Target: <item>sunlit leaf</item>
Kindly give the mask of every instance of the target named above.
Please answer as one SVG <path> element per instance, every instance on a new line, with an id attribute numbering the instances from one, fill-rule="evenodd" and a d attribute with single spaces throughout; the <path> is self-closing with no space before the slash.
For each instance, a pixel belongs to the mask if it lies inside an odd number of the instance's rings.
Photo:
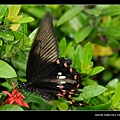
<path id="1" fill-rule="evenodd" d="M 10 78 L 17 77 L 17 75 L 14 69 L 6 62 L 2 60 L 0 60 L 0 78 Z"/>
<path id="2" fill-rule="evenodd" d="M 21 8 L 21 5 L 10 5 L 8 16 L 17 16 Z"/>
<path id="3" fill-rule="evenodd" d="M 90 76 L 97 74 L 104 70 L 105 68 L 101 66 L 97 66 L 93 68 L 89 75 Z"/>
<path id="4" fill-rule="evenodd" d="M 35 19 L 32 17 L 23 17 L 17 21 L 15 22 L 18 23 L 26 23 L 31 22 Z"/>

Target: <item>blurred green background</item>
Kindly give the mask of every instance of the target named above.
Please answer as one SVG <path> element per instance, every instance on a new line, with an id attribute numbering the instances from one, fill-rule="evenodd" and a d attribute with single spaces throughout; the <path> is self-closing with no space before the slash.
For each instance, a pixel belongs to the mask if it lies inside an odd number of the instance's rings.
<path id="1" fill-rule="evenodd" d="M 119 87 L 120 73 L 119 75 L 120 67 L 120 5 L 54 5 L 47 5 L 32 4 L 28 5 L 6 5 L 0 6 L 0 58 L 8 63 L 13 67 L 17 75 L 13 71 L 11 74 L 3 75 L 2 69 L 0 74 L 1 80 L 1 90 L 6 89 L 12 90 L 10 84 L 12 79 L 17 85 L 18 80 L 23 82 L 26 81 L 25 75 L 27 59 L 31 45 L 33 41 L 35 34 L 37 28 L 41 20 L 46 12 L 50 12 L 53 18 L 53 22 L 56 35 L 58 40 L 60 53 L 60 57 L 62 56 L 67 58 L 71 58 L 73 62 L 72 66 L 76 68 L 76 69 L 83 74 L 83 83 L 85 86 L 90 85 L 96 85 L 94 84 L 100 85 L 104 87 L 108 90 L 103 96 L 94 96 L 88 103 L 92 106 L 98 105 L 99 106 L 93 108 L 88 107 L 86 108 L 73 108 L 76 109 L 91 109 L 89 110 L 96 109 L 120 109 L 119 101 L 120 97 L 117 93 L 119 91 Z M 62 103 L 58 105 L 59 102 L 57 101 L 54 102 L 55 106 L 48 105 L 46 102 L 41 104 L 41 98 L 33 94 L 28 97 L 27 102 L 31 104 L 31 109 L 45 109 L 49 110 L 64 109 L 69 109 L 67 105 Z M 90 69 L 85 71 L 81 66 L 81 61 L 84 55 L 84 61 L 89 61 Z M 92 75 L 88 74 L 89 70 L 97 66 L 102 66 L 106 69 L 102 69 Z M 3 100 L 3 95 L 1 92 L 1 103 Z M 112 102 L 108 103 L 106 101 L 110 99 Z M 92 46 L 92 51 L 89 51 L 90 46 Z M 99 105 L 105 103 L 101 108 Z M 86 58 L 90 55 L 93 58 Z M 86 44 L 88 48 L 86 47 L 87 50 L 84 49 Z M 6 66 L 5 71 L 7 74 L 6 67 Z M 89 45 L 86 43 L 91 43 Z M 117 101 L 114 100 L 117 99 Z"/>

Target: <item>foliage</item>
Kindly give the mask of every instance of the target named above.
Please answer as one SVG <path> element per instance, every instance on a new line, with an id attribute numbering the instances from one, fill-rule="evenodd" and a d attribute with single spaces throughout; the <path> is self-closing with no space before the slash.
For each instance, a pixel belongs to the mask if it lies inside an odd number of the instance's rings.
<path id="1" fill-rule="evenodd" d="M 86 103 L 86 107 L 73 107 L 72 110 L 120 110 L 120 93 L 119 95 L 120 87 L 120 81 L 119 83 L 120 76 L 119 72 L 120 68 L 120 59 L 119 55 L 120 47 L 120 5 L 0 5 L 0 69 L 0 104 L 4 101 L 6 97 L 1 91 L 6 90 L 11 91 L 12 89 L 11 80 L 17 85 L 19 81 L 23 82 L 26 81 L 26 65 L 29 52 L 32 43 L 39 23 L 46 12 L 49 11 L 53 17 L 53 21 L 55 29 L 56 35 L 58 39 L 60 54 L 59 56 L 62 56 L 67 58 L 71 58 L 73 62 L 72 65 L 74 67 L 82 74 L 82 83 L 84 86 L 84 88 L 79 90 L 81 93 L 79 97 L 75 98 L 73 97 L 74 100 L 81 100 Z M 25 96 L 27 96 L 26 102 L 30 105 L 30 109 L 16 105 L 7 105 L 0 106 L 0 110 L 50 110 L 70 110 L 71 106 L 67 102 L 66 100 L 62 99 L 52 101 L 50 104 L 42 99 L 39 95 L 23 91 Z"/>

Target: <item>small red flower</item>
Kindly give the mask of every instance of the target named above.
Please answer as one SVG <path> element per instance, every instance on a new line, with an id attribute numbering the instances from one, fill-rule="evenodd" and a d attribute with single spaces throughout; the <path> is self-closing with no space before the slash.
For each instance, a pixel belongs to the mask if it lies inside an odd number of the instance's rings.
<path id="1" fill-rule="evenodd" d="M 9 97 L 1 104 L 4 105 L 2 104 L 7 103 L 11 105 L 11 104 L 15 103 L 21 105 L 19 106 L 23 106 L 27 108 L 30 108 L 28 104 L 22 100 L 25 99 L 24 95 L 20 93 L 18 89 L 14 87 L 16 86 L 15 85 L 13 81 L 12 84 L 13 89 L 12 93 L 11 93 L 7 91 L 1 91 L 4 93 L 8 95 Z"/>

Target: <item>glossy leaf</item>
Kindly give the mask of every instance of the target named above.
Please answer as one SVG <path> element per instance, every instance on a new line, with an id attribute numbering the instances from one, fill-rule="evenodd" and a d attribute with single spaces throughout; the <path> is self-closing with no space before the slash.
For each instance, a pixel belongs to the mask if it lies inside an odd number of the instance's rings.
<path id="1" fill-rule="evenodd" d="M 9 64 L 2 60 L 0 60 L 0 78 L 10 78 L 17 77 L 17 75 L 15 71 Z"/>
<path id="2" fill-rule="evenodd" d="M 100 85 L 87 85 L 89 86 L 85 86 L 81 94 L 84 99 L 88 99 L 99 95 L 106 91 L 107 89 L 104 87 Z"/>
<path id="3" fill-rule="evenodd" d="M 89 75 L 90 76 L 97 74 L 104 70 L 105 68 L 101 66 L 97 66 L 93 68 Z"/>

